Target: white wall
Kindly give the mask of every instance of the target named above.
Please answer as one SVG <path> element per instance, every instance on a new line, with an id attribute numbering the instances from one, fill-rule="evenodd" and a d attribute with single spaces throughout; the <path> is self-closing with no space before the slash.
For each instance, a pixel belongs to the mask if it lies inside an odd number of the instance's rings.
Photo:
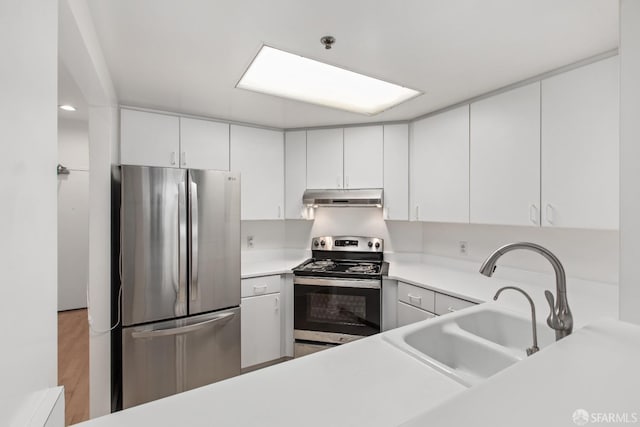
<path id="1" fill-rule="evenodd" d="M 423 253 L 456 258 L 480 263 L 497 248 L 505 244 L 517 241 L 528 241 L 540 244 L 555 253 L 562 262 L 568 276 L 611 283 L 618 283 L 619 241 L 617 231 L 538 228 L 532 227 L 502 226 L 459 224 L 423 223 Z M 499 264 L 527 270 L 554 273 L 551 265 L 539 255 L 526 251 L 514 251 L 502 257 Z M 461 255 L 459 247 L 460 240 L 467 242 L 467 255 Z"/>
<path id="2" fill-rule="evenodd" d="M 69 175 L 58 175 L 58 310 L 68 310 L 86 307 L 86 288 L 88 280 L 89 240 L 88 230 L 89 224 L 89 156 L 88 123 L 83 120 L 58 119 L 58 162 L 69 169 Z"/>
<path id="3" fill-rule="evenodd" d="M 117 99 L 95 30 L 86 0 L 60 0 L 59 55 L 89 105 L 90 181 L 89 222 L 89 292 L 92 299 L 88 310 L 94 329 L 104 330 L 111 326 L 110 303 L 110 276 L 111 272 L 110 245 L 110 180 L 111 166 L 118 157 L 118 128 Z M 110 337 L 108 333 L 92 333 L 90 337 L 90 417 L 96 417 L 110 412 Z"/>
<path id="4" fill-rule="evenodd" d="M 619 244 L 617 231 L 536 228 L 530 227 L 500 226 L 394 221 L 383 221 L 380 210 L 372 208 L 321 208 L 316 210 L 315 221 L 285 221 L 284 248 L 309 249 L 312 237 L 324 235 L 359 235 L 380 237 L 385 240 L 385 251 L 391 253 L 410 253 L 442 256 L 480 263 L 494 250 L 504 244 L 516 241 L 532 241 L 549 248 L 561 259 L 569 276 L 611 283 L 618 283 Z M 552 272 L 550 264 L 535 254 L 519 251 L 507 254 L 500 264 L 533 271 Z M 267 239 L 271 248 L 281 241 L 281 226 L 265 220 L 263 224 L 252 224 L 257 247 L 261 239 Z M 459 241 L 467 241 L 467 255 L 460 254 Z"/>
<path id="5" fill-rule="evenodd" d="M 636 0 L 621 0 L 620 5 L 620 118 L 620 228 L 620 319 L 640 323 L 640 120 L 640 3 Z"/>
<path id="6" fill-rule="evenodd" d="M 0 51 L 3 55 L 0 70 L 0 126 L 1 137 L 0 153 L 3 163 L 0 173 L 0 237 L 0 263 L 2 295 L 0 299 L 0 333 L 3 343 L 0 361 L 0 425 L 8 425 L 16 406 L 6 407 L 8 401 L 16 402 L 38 390 L 57 385 L 57 337 L 56 298 L 57 293 L 56 232 L 57 96 L 57 2 L 48 0 L 3 0 L 0 4 Z"/>

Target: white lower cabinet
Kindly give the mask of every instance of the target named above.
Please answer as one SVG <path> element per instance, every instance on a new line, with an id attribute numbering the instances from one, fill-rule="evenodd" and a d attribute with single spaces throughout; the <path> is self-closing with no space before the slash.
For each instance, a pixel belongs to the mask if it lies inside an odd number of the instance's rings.
<path id="1" fill-rule="evenodd" d="M 475 305 L 475 303 L 462 299 L 443 294 L 436 293 L 435 298 L 435 308 L 434 312 L 438 315 L 442 315 L 450 313 L 461 310 L 468 307 Z"/>
<path id="2" fill-rule="evenodd" d="M 397 312 L 397 326 L 399 327 L 403 326 L 420 321 L 428 319 L 435 317 L 435 314 L 415 307 L 401 301 L 398 301 L 396 310 Z"/>
<path id="3" fill-rule="evenodd" d="M 241 305 L 241 367 L 244 368 L 277 359 L 281 357 L 281 319 L 280 292 L 271 294 L 242 298 Z"/>
<path id="4" fill-rule="evenodd" d="M 395 307 L 396 321 L 396 326 L 401 327 L 413 323 L 460 310 L 475 305 L 475 303 L 418 286 L 400 281 L 397 281 L 397 287 L 394 291 L 397 298 Z M 391 288 L 387 284 L 385 289 Z"/>

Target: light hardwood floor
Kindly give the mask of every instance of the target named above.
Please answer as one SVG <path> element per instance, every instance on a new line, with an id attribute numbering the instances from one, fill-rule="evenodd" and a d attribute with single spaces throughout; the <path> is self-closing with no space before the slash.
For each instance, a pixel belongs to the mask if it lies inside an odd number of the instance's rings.
<path id="1" fill-rule="evenodd" d="M 58 312 L 58 382 L 65 387 L 65 425 L 75 424 L 89 419 L 89 331 L 87 321 L 87 309 Z"/>

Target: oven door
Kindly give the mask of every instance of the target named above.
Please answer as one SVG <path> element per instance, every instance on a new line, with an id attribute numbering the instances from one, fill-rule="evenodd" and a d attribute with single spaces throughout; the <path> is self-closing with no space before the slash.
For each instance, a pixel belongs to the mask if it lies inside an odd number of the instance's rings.
<path id="1" fill-rule="evenodd" d="M 294 279 L 294 327 L 296 340 L 341 344 L 358 338 L 375 334 L 380 332 L 381 316 L 381 280 L 338 279 L 307 277 L 295 277 Z"/>

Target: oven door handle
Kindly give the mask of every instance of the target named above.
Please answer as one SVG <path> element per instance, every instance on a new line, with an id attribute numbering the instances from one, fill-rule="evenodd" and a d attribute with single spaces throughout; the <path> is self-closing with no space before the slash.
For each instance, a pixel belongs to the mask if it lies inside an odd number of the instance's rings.
<path id="1" fill-rule="evenodd" d="M 358 288 L 377 289 L 381 289 L 381 280 L 361 279 L 329 278 L 308 277 L 294 276 L 294 285 L 309 285 L 314 286 L 335 287 Z"/>

